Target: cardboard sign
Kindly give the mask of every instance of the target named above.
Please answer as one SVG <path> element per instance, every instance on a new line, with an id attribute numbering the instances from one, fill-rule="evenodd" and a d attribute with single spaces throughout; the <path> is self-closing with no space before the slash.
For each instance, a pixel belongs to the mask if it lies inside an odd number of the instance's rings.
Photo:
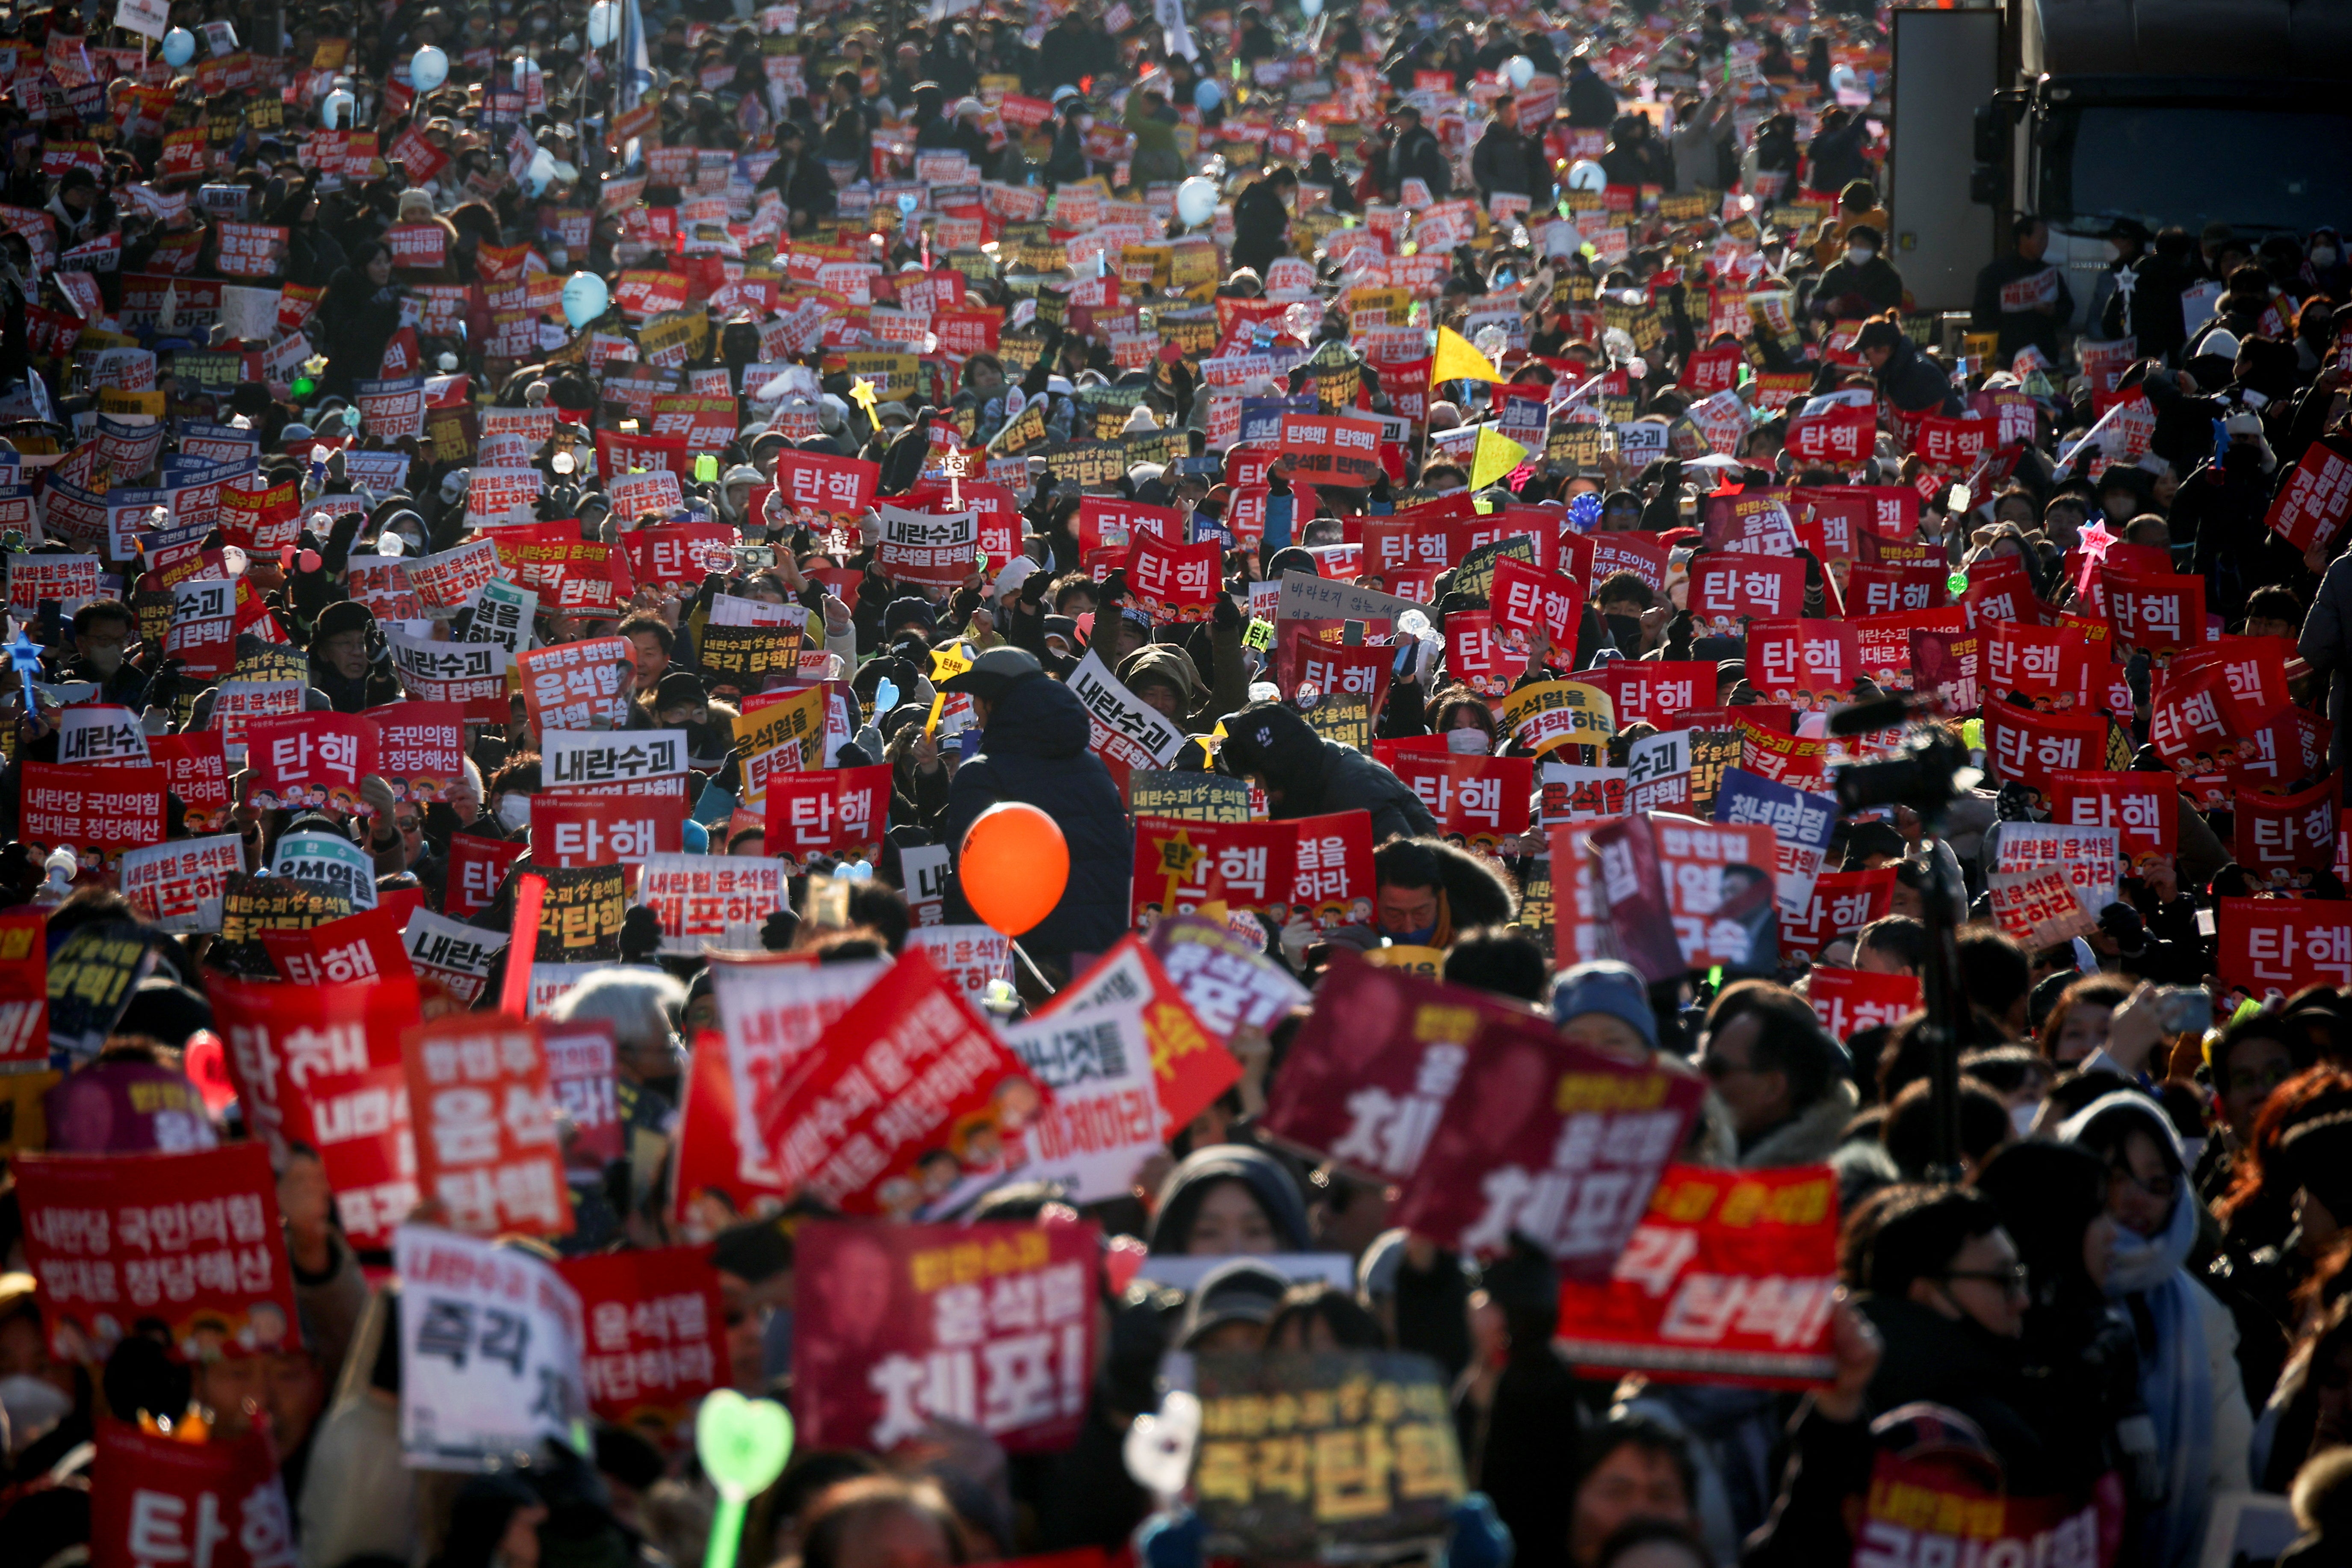
<path id="1" fill-rule="evenodd" d="M 551 728 L 541 732 L 544 786 L 551 788 L 575 788 L 644 784 L 685 773 L 687 757 L 685 730 L 577 731 Z"/>
<path id="2" fill-rule="evenodd" d="M 297 1351 L 302 1343 L 268 1154 L 262 1143 L 249 1142 L 184 1153 L 44 1156 L 20 1153 L 14 1160 L 28 1262 L 37 1278 L 52 1354 L 65 1363 L 104 1359 L 136 1320 L 154 1319 L 167 1327 L 172 1347 L 187 1357 Z"/>
<path id="3" fill-rule="evenodd" d="M 1705 1094 L 1703 1081 L 1657 1067 L 1620 1062 L 1564 1040 L 1548 1020 L 1487 1020 L 1474 1038 L 1465 1079 L 1447 1101 L 1421 1163 L 1397 1199 L 1391 1220 L 1465 1254 L 1493 1257 L 1519 1234 L 1544 1248 L 1570 1278 L 1605 1279 L 1643 1215 L 1659 1175 L 1682 1142 Z"/>
<path id="4" fill-rule="evenodd" d="M 600 1418 L 625 1426 L 650 1422 L 667 1432 L 689 1418 L 703 1394 L 730 1383 L 725 1313 L 719 1280 L 707 1247 L 672 1247 L 624 1251 L 562 1259 L 556 1268 L 579 1298 L 583 1336 L 582 1372 L 587 1402 Z"/>
<path id="5" fill-rule="evenodd" d="M 886 505 L 878 508 L 883 531 L 878 555 L 881 574 L 889 580 L 940 586 L 957 586 L 979 570 L 979 526 L 977 511 L 965 511 L 941 516 Z"/>
<path id="6" fill-rule="evenodd" d="M 1404 1182 L 1418 1170 L 1440 1120 L 1469 1066 L 1471 1044 L 1486 1021 L 1526 1016 L 1525 1010 L 1486 993 L 1373 966 L 1350 952 L 1335 952 L 1329 976 L 1340 983 L 1327 988 L 1294 1040 L 1272 1085 L 1262 1125 L 1271 1136 L 1341 1163 L 1378 1184 Z"/>
<path id="7" fill-rule="evenodd" d="M 886 1226 L 811 1220 L 795 1233 L 796 1255 L 809 1285 L 797 1302 L 793 1339 L 794 1407 L 803 1442 L 887 1452 L 943 1419 L 975 1427 L 1013 1453 L 1050 1452 L 1069 1447 L 1082 1428 L 1092 1366 L 1097 1237 L 1093 1226 L 1044 1226 L 1006 1224 Z"/>
<path id="8" fill-rule="evenodd" d="M 395 1266 L 402 1282 L 400 1428 L 403 1463 L 413 1468 L 474 1472 L 504 1464 L 514 1453 L 536 1451 L 543 1438 L 566 1443 L 573 1422 L 588 1411 L 583 1371 L 583 1330 L 581 1298 L 555 1266 L 527 1253 L 436 1228 L 404 1225 L 395 1233 Z"/>
<path id="9" fill-rule="evenodd" d="M 706 943 L 741 950 L 757 948 L 759 929 L 772 912 L 790 907 L 783 865 L 777 861 L 661 852 L 642 858 L 634 902 L 654 910 L 662 926 L 662 951 L 684 955 L 700 954 Z"/>
<path id="10" fill-rule="evenodd" d="M 1562 744 L 1604 745 L 1617 731 L 1611 700 L 1594 686 L 1574 681 L 1552 680 L 1515 688 L 1501 706 L 1502 728 L 1518 743 L 1539 755 Z"/>
<path id="11" fill-rule="evenodd" d="M 457 1015 L 439 1018 L 404 1032 L 402 1049 L 415 1121 L 418 1184 L 425 1194 L 444 1204 L 452 1227 L 474 1236 L 491 1237 L 511 1230 L 543 1236 L 569 1235 L 574 1227 L 558 1146 L 555 1110 L 543 1045 L 538 1025 L 494 1015 Z"/>
<path id="12" fill-rule="evenodd" d="M 1562 1280 L 1559 1339 L 1563 1352 L 1580 1366 L 1640 1372 L 1658 1380 L 1793 1389 L 1815 1385 L 1832 1376 L 1832 1315 L 1836 1289 L 1837 1190 L 1834 1174 L 1824 1165 L 1732 1172 L 1676 1164 L 1668 1169 L 1607 1280 Z"/>
<path id="13" fill-rule="evenodd" d="M 1410 1352 L 1353 1352 L 1202 1354 L 1195 1362 L 1195 1386 L 1202 1410 L 1190 1486 L 1211 1552 L 1258 1560 L 1302 1559 L 1340 1545 L 1351 1550 L 1444 1536 L 1449 1513 L 1467 1488 L 1442 1374 L 1429 1359 Z"/>
<path id="14" fill-rule="evenodd" d="M 774 1153 L 777 1173 L 845 1213 L 910 1217 L 931 1197 L 953 1184 L 947 1173 L 930 1169 L 942 1148 L 964 1173 L 990 1171 L 1002 1156 L 1003 1130 L 1024 1127 L 1044 1101 L 1016 1059 L 922 952 L 912 947 L 808 1047 L 806 1068 L 778 1095 L 755 1108 L 761 1139 Z"/>

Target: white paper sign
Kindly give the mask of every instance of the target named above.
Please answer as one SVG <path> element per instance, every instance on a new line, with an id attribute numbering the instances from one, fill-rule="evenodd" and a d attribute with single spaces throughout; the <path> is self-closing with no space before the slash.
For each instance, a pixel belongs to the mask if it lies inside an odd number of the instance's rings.
<path id="1" fill-rule="evenodd" d="M 551 1266 L 522 1252 L 427 1226 L 401 1226 L 394 1234 L 395 1266 L 401 1280 L 401 1436 L 404 1462 L 413 1468 L 470 1472 L 506 1468 L 547 1438 L 568 1444 L 572 1422 L 586 1412 L 582 1363 L 582 1312 L 579 1296 Z"/>
<path id="2" fill-rule="evenodd" d="M 142 920 L 173 932 L 217 932 L 220 929 L 227 876 L 245 871 L 242 838 L 233 834 L 177 840 L 123 850 L 119 866 L 120 889 Z"/>
<path id="3" fill-rule="evenodd" d="M 88 705 L 67 709 L 60 714 L 59 741 L 57 760 L 59 763 L 149 763 L 152 759 L 145 732 L 137 716 L 127 707 L 110 705 Z"/>

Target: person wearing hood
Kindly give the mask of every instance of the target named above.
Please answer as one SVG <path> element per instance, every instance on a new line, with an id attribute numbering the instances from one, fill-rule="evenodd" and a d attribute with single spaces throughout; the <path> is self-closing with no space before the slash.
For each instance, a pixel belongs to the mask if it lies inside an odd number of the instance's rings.
<path id="1" fill-rule="evenodd" d="M 1856 340 L 1856 350 L 1874 373 L 1879 389 L 1895 409 L 1913 416 L 1927 414 L 1953 415 L 1959 411 L 1959 400 L 1945 370 L 1924 355 L 1894 319 L 1878 319 L 1865 323 Z"/>
<path id="2" fill-rule="evenodd" d="M 1436 822 L 1419 795 L 1392 773 L 1349 746 L 1319 737 L 1297 712 L 1276 702 L 1260 702 L 1228 715 L 1223 722 L 1227 734 L 1219 752 L 1219 771 L 1256 783 L 1266 792 L 1271 817 L 1281 820 L 1360 809 L 1370 811 L 1375 845 L 1392 837 L 1431 836 L 1436 832 Z"/>
<path id="3" fill-rule="evenodd" d="M 391 252 L 381 241 L 370 240 L 352 251 L 351 263 L 332 277 L 316 314 L 325 331 L 321 346 L 330 363 L 316 389 L 321 395 L 352 396 L 357 382 L 380 376 L 385 348 L 401 327 L 402 292 L 394 281 Z"/>
<path id="4" fill-rule="evenodd" d="M 2251 594 L 2264 586 L 2293 582 L 2305 563 L 2299 552 L 2266 525 L 2278 462 L 2267 441 L 2261 416 L 2242 406 L 2229 413 L 2223 421 L 2224 447 L 2214 458 L 2192 470 L 2175 494 L 2168 522 L 2173 540 L 2193 544 L 2194 570 L 2205 578 L 2208 610 L 2232 623 L 2242 616 Z"/>
<path id="5" fill-rule="evenodd" d="M 2198 1561 L 2214 1499 L 2223 1492 L 2246 1490 L 2252 1427 L 2236 1353 L 2238 1332 L 2230 1313 L 2184 1267 L 2198 1238 L 2201 1211 L 2189 1185 L 2178 1136 L 2165 1110 L 2140 1093 L 2119 1090 L 2101 1097 L 2059 1126 L 2060 1140 L 2097 1155 L 2108 1172 L 2106 1207 L 2117 1231 L 2102 1285 L 2133 1321 L 2138 1353 L 2141 1394 L 2155 1428 L 2155 1450 L 2165 1465 L 2164 1500 L 2148 1517 L 2152 1563 L 2180 1568 Z"/>
<path id="6" fill-rule="evenodd" d="M 1034 653 L 1008 646 L 990 650 L 940 689 L 971 696 L 982 731 L 981 750 L 955 771 L 941 824 L 941 840 L 959 862 L 965 833 L 984 810 L 1002 802 L 1017 801 L 1041 808 L 1059 825 L 1069 851 L 1068 882 L 1051 914 L 1019 940 L 1032 961 L 1070 971 L 1075 955 L 1102 953 L 1118 941 L 1129 925 L 1129 885 L 1133 867 L 1133 834 L 1118 788 L 1091 748 L 1088 711 L 1075 693 L 1046 676 Z M 975 921 L 960 881 L 950 885 L 947 919 L 951 924 Z"/>
<path id="7" fill-rule="evenodd" d="M 1178 645 L 1153 643 L 1138 649 L 1120 660 L 1114 673 L 1139 699 L 1193 733 L 1205 733 L 1221 713 L 1232 711 L 1246 700 L 1247 679 L 1236 633 L 1229 649 L 1220 642 L 1215 650 L 1220 679 L 1213 691 L 1205 685 L 1191 655 Z"/>
<path id="8" fill-rule="evenodd" d="M 1391 839 L 1375 848 L 1375 916 L 1381 932 L 1397 944 L 1450 948 L 1456 936 L 1477 928 L 1506 924 L 1515 917 L 1515 903 L 1509 884 L 1487 859 L 1433 837 Z"/>
<path id="9" fill-rule="evenodd" d="M 1262 278 L 1271 262 L 1290 252 L 1288 200 L 1297 193 L 1298 182 L 1295 170 L 1286 165 L 1275 169 L 1245 188 L 1234 202 L 1234 239 L 1230 253 L 1230 265 L 1236 269 L 1247 268 Z"/>
<path id="10" fill-rule="evenodd" d="M 1213 1144 L 1192 1152 L 1163 1180 L 1146 1241 L 1150 1252 L 1161 1255 L 1225 1257 L 1300 1252 L 1311 1249 L 1311 1231 L 1304 1200 L 1297 1183 L 1277 1161 L 1255 1148 L 1239 1144 Z"/>
<path id="11" fill-rule="evenodd" d="M 2060 357 L 2059 337 L 2074 312 L 2074 300 L 2062 269 L 2044 258 L 2049 240 L 2049 226 L 2038 216 L 2021 214 L 2013 223 L 2013 254 L 1989 263 L 1979 271 L 1971 308 L 1971 331 L 1998 333 L 1997 358 L 2005 365 L 2027 344 L 2037 346 L 2053 363 Z M 2037 282 L 2037 289 L 2047 288 L 2050 298 L 2012 310 L 2003 302 L 2003 289 L 2028 279 L 2039 280 L 2043 273 L 2053 274 L 2045 284 Z"/>

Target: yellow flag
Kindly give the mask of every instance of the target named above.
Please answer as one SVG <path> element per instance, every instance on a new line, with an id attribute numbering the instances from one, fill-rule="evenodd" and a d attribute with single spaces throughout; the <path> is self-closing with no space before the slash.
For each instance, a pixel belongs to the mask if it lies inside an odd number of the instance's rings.
<path id="1" fill-rule="evenodd" d="M 1528 448 L 1500 434 L 1491 425 L 1480 428 L 1474 455 L 1471 479 L 1472 489 L 1479 489 L 1514 471 L 1528 457 Z"/>
<path id="2" fill-rule="evenodd" d="M 1433 362 L 1432 384 L 1460 379 L 1473 379 L 1494 383 L 1503 382 L 1504 378 L 1494 364 L 1470 342 L 1453 330 L 1442 326 L 1437 329 L 1437 339 Z"/>

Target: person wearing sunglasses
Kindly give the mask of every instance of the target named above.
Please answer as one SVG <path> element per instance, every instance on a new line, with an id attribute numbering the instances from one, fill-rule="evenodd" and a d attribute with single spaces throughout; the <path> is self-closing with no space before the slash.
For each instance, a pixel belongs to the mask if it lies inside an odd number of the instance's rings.
<path id="1" fill-rule="evenodd" d="M 2218 1493 L 2247 1488 L 2252 1426 L 2236 1352 L 2239 1335 L 2232 1314 L 2184 1268 L 2198 1238 L 2202 1210 L 2185 1171 L 2179 1134 L 2164 1110 L 2143 1094 L 2119 1090 L 2099 1098 L 2061 1125 L 2060 1141 L 2086 1149 L 2104 1162 L 2108 1173 L 2107 1209 L 2117 1233 L 2103 1284 L 2109 1299 L 2127 1311 L 2138 1332 L 2141 1393 L 2156 1428 L 2156 1450 L 2168 1461 L 2165 1500 L 2148 1517 L 2155 1562 L 2192 1561 Z"/>

